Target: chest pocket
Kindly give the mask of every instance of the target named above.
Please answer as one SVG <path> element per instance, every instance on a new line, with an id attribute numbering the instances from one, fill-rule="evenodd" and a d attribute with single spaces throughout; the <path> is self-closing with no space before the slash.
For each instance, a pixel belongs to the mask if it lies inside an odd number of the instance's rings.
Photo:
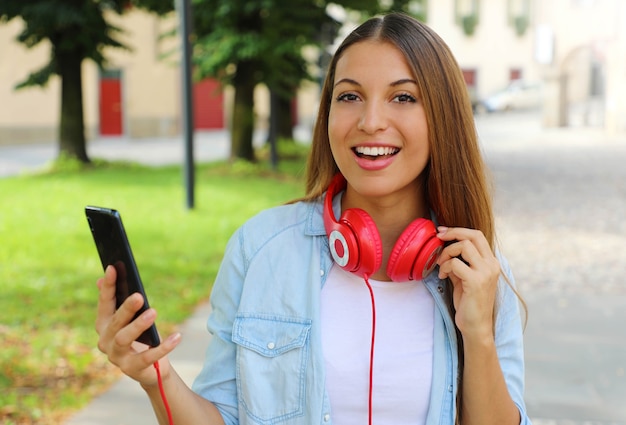
<path id="1" fill-rule="evenodd" d="M 240 417 L 241 423 L 262 424 L 273 424 L 303 415 L 306 396 L 305 391 L 305 379 L 309 348 L 309 339 L 311 320 L 298 318 L 263 315 L 237 316 L 234 323 L 232 338 L 237 347 L 237 368 L 236 372 L 238 395 L 240 407 L 245 412 L 246 420 Z"/>

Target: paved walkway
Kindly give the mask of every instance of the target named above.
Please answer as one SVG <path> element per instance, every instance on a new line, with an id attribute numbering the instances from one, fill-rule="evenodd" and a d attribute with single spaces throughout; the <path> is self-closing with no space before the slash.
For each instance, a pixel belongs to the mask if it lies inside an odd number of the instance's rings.
<path id="1" fill-rule="evenodd" d="M 90 157 L 112 160 L 129 160 L 155 166 L 174 164 L 182 164 L 184 160 L 184 142 L 182 137 L 130 139 L 122 137 L 109 137 L 89 141 L 87 145 L 87 152 Z M 57 146 L 51 143 L 40 144 L 0 146 L 0 177 L 32 172 L 46 167 L 56 158 L 58 151 Z M 206 161 L 229 158 L 230 146 L 227 131 L 208 131 L 194 134 L 194 158 L 198 161 Z"/>
<path id="2" fill-rule="evenodd" d="M 527 114 L 478 116 L 477 122 L 485 153 L 496 183 L 496 212 L 501 246 L 511 263 L 520 289 L 529 307 L 529 320 L 525 335 L 526 357 L 526 402 L 534 425 L 626 425 L 626 262 L 626 135 L 610 138 L 595 129 L 542 130 L 535 116 Z M 146 425 L 156 423 L 147 399 L 137 384 L 124 378 L 68 421 L 67 425 Z M 89 151 L 92 156 L 127 158 L 157 165 L 178 160 L 182 157 L 182 148 L 175 147 L 176 141 L 152 140 L 136 141 L 100 140 L 93 143 Z M 207 340 L 204 326 L 209 307 L 202 305 L 182 327 L 183 341 L 171 357 L 172 363 L 189 384 L 199 370 Z M 37 147 L 10 148 L 0 146 L 0 176 L 41 165 L 54 156 L 51 148 Z M 198 161 L 228 156 L 225 134 L 213 133 L 196 137 Z"/>

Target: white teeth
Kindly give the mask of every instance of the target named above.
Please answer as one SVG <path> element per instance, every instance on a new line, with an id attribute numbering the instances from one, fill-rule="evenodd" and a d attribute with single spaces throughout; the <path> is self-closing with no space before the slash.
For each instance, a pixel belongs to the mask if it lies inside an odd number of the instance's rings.
<path id="1" fill-rule="evenodd" d="M 391 147 L 356 147 L 355 150 L 358 154 L 369 156 L 378 156 L 391 155 L 397 153 L 399 149 Z"/>

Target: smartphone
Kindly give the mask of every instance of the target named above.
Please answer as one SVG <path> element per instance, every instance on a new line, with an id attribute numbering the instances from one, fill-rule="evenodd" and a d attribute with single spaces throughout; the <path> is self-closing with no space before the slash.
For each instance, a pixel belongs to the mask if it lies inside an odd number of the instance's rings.
<path id="1" fill-rule="evenodd" d="M 120 214 L 117 210 L 93 206 L 85 206 L 85 214 L 104 270 L 111 264 L 116 268 L 116 308 L 120 307 L 124 300 L 133 293 L 138 292 L 143 296 L 144 304 L 133 318 L 133 320 L 150 307 L 127 236 Z M 160 339 L 154 324 L 137 338 L 137 341 L 156 348 L 160 343 Z"/>

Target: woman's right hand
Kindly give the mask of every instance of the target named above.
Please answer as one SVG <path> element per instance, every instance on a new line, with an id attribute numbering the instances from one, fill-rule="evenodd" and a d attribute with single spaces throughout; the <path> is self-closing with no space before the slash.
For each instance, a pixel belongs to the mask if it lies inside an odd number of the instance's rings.
<path id="1" fill-rule="evenodd" d="M 156 311 L 152 308 L 147 310 L 133 321 L 133 317 L 143 304 L 143 299 L 140 293 L 131 294 L 117 310 L 115 290 L 116 272 L 115 267 L 109 266 L 105 271 L 104 276 L 97 281 L 99 296 L 96 323 L 96 330 L 99 335 L 98 349 L 108 356 L 109 361 L 120 368 L 122 372 L 138 382 L 145 387 L 150 387 L 157 384 L 156 372 L 153 364 L 158 361 L 160 370 L 164 381 L 170 374 L 170 365 L 166 356 L 177 346 L 181 339 L 179 333 L 174 334 L 162 341 L 158 347 L 151 348 L 135 341 L 139 335 L 153 324 L 156 318 Z"/>

